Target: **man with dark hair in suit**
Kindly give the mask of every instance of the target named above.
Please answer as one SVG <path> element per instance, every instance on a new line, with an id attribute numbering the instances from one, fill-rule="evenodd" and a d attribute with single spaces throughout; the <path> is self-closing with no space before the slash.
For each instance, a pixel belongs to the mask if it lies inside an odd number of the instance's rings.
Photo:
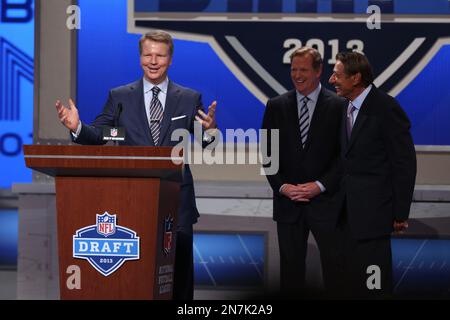
<path id="1" fill-rule="evenodd" d="M 104 144 L 102 137 L 102 126 L 115 126 L 119 105 L 123 107 L 117 125 L 126 128 L 126 140 L 120 145 L 159 146 L 174 146 L 179 142 L 170 140 L 172 132 L 177 129 L 186 129 L 193 133 L 194 127 L 194 120 L 198 120 L 205 130 L 216 128 L 215 113 L 216 101 L 208 107 L 208 114 L 203 113 L 200 93 L 177 84 L 168 79 L 168 70 L 172 62 L 172 57 L 174 49 L 172 37 L 164 31 L 152 31 L 142 36 L 139 42 L 140 63 L 145 77 L 130 84 L 112 89 L 102 112 L 91 125 L 84 124 L 80 120 L 77 109 L 71 99 L 68 108 L 62 105 L 59 100 L 55 103 L 60 121 L 71 131 L 74 142 L 82 144 Z M 188 165 L 185 165 L 184 173 L 180 193 L 180 207 L 178 213 L 178 217 L 173 296 L 174 299 L 187 300 L 193 300 L 193 226 L 199 215 L 196 205 L 192 174 Z"/>
<path id="2" fill-rule="evenodd" d="M 335 170 L 339 152 L 339 134 L 340 120 L 345 101 L 321 86 L 320 79 L 322 72 L 322 58 L 318 51 L 312 48 L 302 47 L 291 54 L 291 78 L 295 89 L 269 100 L 266 107 L 262 127 L 268 130 L 269 138 L 271 130 L 279 130 L 279 171 L 275 174 L 266 176 L 273 190 L 273 217 L 277 224 L 280 258 L 281 291 L 287 297 L 297 297 L 305 292 L 305 263 L 308 243 L 307 242 L 310 230 L 314 236 L 320 252 L 324 282 L 327 291 L 335 290 L 336 276 L 334 271 L 335 251 L 333 246 L 334 240 L 334 232 L 337 221 L 337 215 L 331 200 L 338 184 L 338 177 Z M 269 153 L 275 148 L 269 144 Z"/>
<path id="3" fill-rule="evenodd" d="M 391 235 L 392 231 L 401 232 L 408 227 L 407 221 L 415 183 L 416 169 L 416 158 L 414 146 L 410 131 L 410 123 L 408 117 L 395 99 L 375 87 L 370 63 L 364 54 L 356 52 L 341 52 L 336 57 L 337 61 L 329 82 L 335 86 L 337 94 L 347 99 L 347 112 L 342 116 L 341 145 L 341 162 L 342 177 L 337 196 L 340 213 L 339 231 L 341 235 L 345 285 L 351 297 L 387 297 L 392 291 L 392 278 Z M 380 278 L 378 282 L 376 278 L 369 279 L 372 274 Z"/>

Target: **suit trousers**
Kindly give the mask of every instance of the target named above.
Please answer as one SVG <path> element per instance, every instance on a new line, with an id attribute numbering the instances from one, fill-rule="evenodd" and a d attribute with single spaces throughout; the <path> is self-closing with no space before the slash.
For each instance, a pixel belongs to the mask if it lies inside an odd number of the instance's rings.
<path id="1" fill-rule="evenodd" d="M 176 252 L 175 258 L 174 277 L 173 300 L 193 300 L 194 284 L 193 246 L 193 227 L 191 223 L 190 225 L 182 225 L 177 227 Z"/>
<path id="2" fill-rule="evenodd" d="M 340 276 L 336 267 L 336 262 L 338 258 L 336 244 L 337 237 L 335 224 L 327 220 L 321 220 L 315 219 L 309 207 L 306 205 L 301 215 L 295 223 L 287 223 L 277 222 L 277 227 L 280 255 L 280 264 L 281 292 L 284 298 L 309 297 L 313 295 L 318 295 L 316 297 L 332 296 L 339 284 L 338 280 Z M 306 288 L 306 256 L 308 248 L 308 237 L 311 230 L 319 248 L 325 292 L 323 292 L 317 288 Z"/>
<path id="3" fill-rule="evenodd" d="M 342 270 L 342 278 L 341 288 L 339 296 L 343 298 L 370 299 L 382 299 L 391 297 L 393 284 L 392 267 L 391 239 L 390 235 L 381 236 L 376 238 L 368 239 L 355 239 L 351 231 L 346 212 L 342 212 L 337 227 L 340 258 L 339 266 Z"/>

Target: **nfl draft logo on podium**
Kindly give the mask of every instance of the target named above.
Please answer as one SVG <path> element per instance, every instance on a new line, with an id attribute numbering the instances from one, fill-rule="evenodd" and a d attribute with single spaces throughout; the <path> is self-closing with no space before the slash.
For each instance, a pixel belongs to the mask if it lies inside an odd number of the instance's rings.
<path id="1" fill-rule="evenodd" d="M 118 129 L 116 128 L 112 128 L 110 132 L 111 137 L 116 137 L 118 133 Z"/>
<path id="2" fill-rule="evenodd" d="M 169 216 L 164 218 L 164 235 L 163 248 L 163 252 L 167 255 L 171 252 L 173 240 L 173 227 L 174 221 L 172 217 Z"/>
<path id="3" fill-rule="evenodd" d="M 104 276 L 108 276 L 120 268 L 126 260 L 138 260 L 140 257 L 139 250 L 140 240 L 135 231 L 128 228 L 117 225 L 117 216 L 106 212 L 102 215 L 96 214 L 96 225 L 87 226 L 76 231 L 73 237 L 73 257 L 87 260 L 94 268 Z"/>

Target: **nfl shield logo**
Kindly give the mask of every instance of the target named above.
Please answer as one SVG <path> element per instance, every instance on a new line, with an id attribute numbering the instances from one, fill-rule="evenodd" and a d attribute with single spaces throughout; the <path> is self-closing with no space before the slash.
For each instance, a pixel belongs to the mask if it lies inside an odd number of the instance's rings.
<path id="1" fill-rule="evenodd" d="M 99 214 L 96 215 L 97 219 L 97 230 L 98 234 L 104 235 L 106 237 L 115 233 L 116 231 L 116 215 L 109 215 L 106 211 L 103 215 L 99 215 Z"/>
<path id="2" fill-rule="evenodd" d="M 164 233 L 163 250 L 166 255 L 167 255 L 171 252 L 173 239 L 173 218 L 171 217 L 166 217 L 164 220 Z"/>
<path id="3" fill-rule="evenodd" d="M 111 215 L 106 212 L 102 215 L 96 214 L 96 224 L 87 226 L 77 230 L 73 236 L 73 257 L 86 260 L 99 272 L 104 276 L 108 276 L 116 271 L 128 260 L 140 260 L 140 240 L 135 231 L 117 224 L 117 215 Z"/>
<path id="4" fill-rule="evenodd" d="M 110 131 L 111 138 L 112 137 L 116 137 L 118 133 L 118 129 L 116 128 L 112 128 Z"/>

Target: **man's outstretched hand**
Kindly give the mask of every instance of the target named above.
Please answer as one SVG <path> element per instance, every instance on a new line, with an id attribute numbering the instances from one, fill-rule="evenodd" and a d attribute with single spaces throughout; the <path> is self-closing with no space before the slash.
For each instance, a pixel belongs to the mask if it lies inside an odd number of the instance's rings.
<path id="1" fill-rule="evenodd" d="M 198 115 L 195 116 L 195 119 L 200 122 L 200 123 L 203 127 L 205 130 L 212 129 L 216 128 L 217 126 L 215 116 L 215 112 L 217 103 L 215 100 L 208 108 L 208 114 L 205 114 L 202 110 L 198 110 Z"/>
<path id="2" fill-rule="evenodd" d="M 76 132 L 80 120 L 79 117 L 78 110 L 72 100 L 73 99 L 69 99 L 69 107 L 64 106 L 58 99 L 55 104 L 59 119 L 62 124 L 66 127 L 73 132 Z"/>

